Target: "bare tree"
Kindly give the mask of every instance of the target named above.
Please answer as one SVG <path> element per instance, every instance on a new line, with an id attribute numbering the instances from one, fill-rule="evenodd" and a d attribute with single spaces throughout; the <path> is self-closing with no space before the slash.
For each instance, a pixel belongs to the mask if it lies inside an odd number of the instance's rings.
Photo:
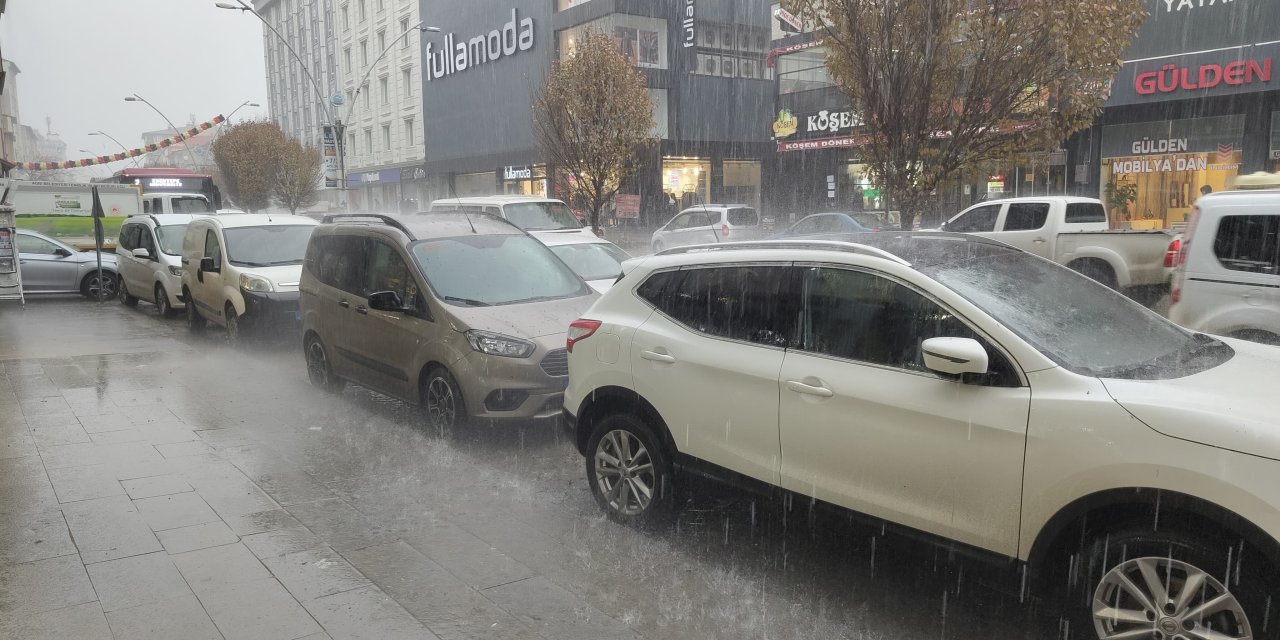
<path id="1" fill-rule="evenodd" d="M 1119 57 L 1146 16 L 1143 0 L 1088 2 L 1040 0 L 785 0 L 783 4 L 812 24 L 827 49 L 827 66 L 836 85 L 849 99 L 864 125 L 859 147 L 874 180 L 900 208 L 903 229 L 909 229 L 936 189 L 972 165 L 1054 148 L 1072 133 L 1090 126 L 1108 95 L 1110 82 L 1121 65 Z"/>
<path id="2" fill-rule="evenodd" d="M 293 215 L 299 209 L 313 206 L 319 199 L 319 183 L 321 172 L 321 153 L 316 149 L 308 149 L 292 137 L 282 140 L 279 152 L 279 162 L 273 192 L 276 201 Z"/>
<path id="3" fill-rule="evenodd" d="M 250 212 L 265 208 L 270 204 L 279 172 L 282 146 L 286 139 L 282 131 L 276 124 L 265 121 L 248 121 L 234 125 L 214 142 L 214 156 L 224 180 L 224 186 L 230 198 L 239 206 Z"/>
<path id="4" fill-rule="evenodd" d="M 589 223 L 598 231 L 600 211 L 617 193 L 622 177 L 636 168 L 641 150 L 647 143 L 654 127 L 652 102 L 648 94 L 644 77 L 621 54 L 615 42 L 601 32 L 588 29 L 578 41 L 572 54 L 554 65 L 545 85 L 535 100 L 533 116 L 535 134 L 546 161 L 569 175 L 570 200 L 579 199 L 589 207 Z"/>

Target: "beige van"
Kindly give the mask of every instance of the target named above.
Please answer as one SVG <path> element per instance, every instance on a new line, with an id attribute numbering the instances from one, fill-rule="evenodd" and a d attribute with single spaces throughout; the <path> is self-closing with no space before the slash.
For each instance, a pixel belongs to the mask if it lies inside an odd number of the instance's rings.
<path id="1" fill-rule="evenodd" d="M 348 381 L 426 407 L 430 427 L 445 431 L 468 418 L 546 418 L 560 415 L 567 375 L 566 334 L 568 325 L 592 304 L 598 295 L 544 245 L 504 219 L 465 213 L 441 213 L 398 220 L 385 216 L 351 214 L 328 216 L 311 237 L 301 277 L 300 302 L 305 356 L 311 383 L 336 392 Z"/>

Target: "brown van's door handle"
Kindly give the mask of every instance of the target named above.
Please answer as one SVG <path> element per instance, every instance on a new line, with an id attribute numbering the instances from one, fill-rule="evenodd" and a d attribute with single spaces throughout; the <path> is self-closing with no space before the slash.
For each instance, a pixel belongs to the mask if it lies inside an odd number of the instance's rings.
<path id="1" fill-rule="evenodd" d="M 341 300 L 337 303 L 339 307 L 345 308 L 349 308 L 349 303 L 347 300 L 343 299 L 344 300 Z"/>

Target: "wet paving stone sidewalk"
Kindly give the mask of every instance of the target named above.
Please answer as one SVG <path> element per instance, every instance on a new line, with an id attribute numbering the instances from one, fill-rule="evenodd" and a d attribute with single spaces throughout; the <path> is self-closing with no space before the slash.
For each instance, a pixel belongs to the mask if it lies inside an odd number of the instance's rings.
<path id="1" fill-rule="evenodd" d="M 986 594 L 928 551 L 883 540 L 875 560 L 874 533 L 850 527 L 844 518 L 811 514 L 790 523 L 753 497 L 730 490 L 692 504 L 669 531 L 636 531 L 605 520 L 587 493 L 579 454 L 556 424 L 478 425 L 464 433 L 429 433 L 414 408 L 353 387 L 334 397 L 308 386 L 300 354 L 289 344 L 229 350 L 215 334 L 190 337 L 180 323 L 113 303 L 102 306 L 70 299 L 30 301 L 26 310 L 0 307 L 0 639 L 396 638 L 589 640 L 621 638 L 1030 638 L 1018 601 Z"/>

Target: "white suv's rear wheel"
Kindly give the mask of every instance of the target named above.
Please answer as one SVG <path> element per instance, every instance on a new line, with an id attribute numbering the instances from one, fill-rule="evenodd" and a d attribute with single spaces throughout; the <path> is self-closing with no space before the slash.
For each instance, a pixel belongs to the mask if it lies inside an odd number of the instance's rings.
<path id="1" fill-rule="evenodd" d="M 672 477 L 670 461 L 662 444 L 647 425 L 636 417 L 628 414 L 612 414 L 600 420 L 588 441 L 586 469 L 593 496 L 611 518 L 627 524 L 638 525 L 660 521 L 669 515 L 672 499 Z"/>

